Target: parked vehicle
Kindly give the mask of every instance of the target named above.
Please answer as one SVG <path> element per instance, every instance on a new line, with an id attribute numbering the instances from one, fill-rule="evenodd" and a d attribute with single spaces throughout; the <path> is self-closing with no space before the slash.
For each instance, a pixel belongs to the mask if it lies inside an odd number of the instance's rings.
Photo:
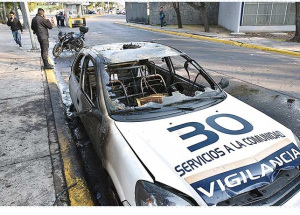
<path id="1" fill-rule="evenodd" d="M 69 81 L 70 93 L 76 111 L 75 116 L 79 116 L 112 182 L 112 189 L 123 205 L 161 206 L 214 205 L 220 206 L 247 205 L 297 205 L 300 201 L 300 158 L 299 139 L 289 129 L 257 110 L 227 94 L 223 89 L 229 85 L 228 79 L 223 79 L 217 84 L 197 62 L 181 51 L 161 44 L 145 42 L 100 45 L 82 49 L 74 61 Z"/>
<path id="2" fill-rule="evenodd" d="M 121 9 L 117 9 L 116 12 L 116 14 L 121 14 L 125 15 L 126 13 L 125 9 L 119 10 Z"/>
<path id="3" fill-rule="evenodd" d="M 59 28 L 58 39 L 58 43 L 53 47 L 53 51 L 52 52 L 54 57 L 59 57 L 63 50 L 67 50 L 71 51 L 76 50 L 74 51 L 78 52 L 82 49 L 84 45 L 85 35 L 88 31 L 88 27 L 84 26 L 82 26 L 79 28 L 80 32 L 78 33 L 71 32 L 67 33 L 63 33 L 61 30 L 61 28 Z"/>
<path id="4" fill-rule="evenodd" d="M 96 14 L 96 12 L 88 9 L 88 14 Z"/>

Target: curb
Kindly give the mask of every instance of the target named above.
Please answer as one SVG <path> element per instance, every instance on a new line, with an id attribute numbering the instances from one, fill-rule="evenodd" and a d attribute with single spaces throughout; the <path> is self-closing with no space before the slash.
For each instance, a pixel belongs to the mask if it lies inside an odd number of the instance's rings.
<path id="1" fill-rule="evenodd" d="M 81 166 L 76 155 L 77 151 L 72 139 L 69 128 L 66 125 L 64 106 L 62 102 L 55 74 L 53 69 L 43 69 L 45 73 L 46 78 L 50 94 L 50 98 L 53 111 L 54 115 L 55 124 L 60 150 L 61 155 L 63 163 L 63 170 L 67 186 L 66 190 L 64 191 L 68 191 L 70 203 L 71 206 L 93 206 L 94 204 L 89 190 L 86 182 L 84 178 L 84 174 Z"/>
<path id="2" fill-rule="evenodd" d="M 297 52 L 279 49 L 273 48 L 257 45 L 250 44 L 232 41 L 220 39 L 212 38 L 204 36 L 195 35 L 186 33 L 182 33 L 178 32 L 163 30 L 159 29 L 155 29 L 139 26 L 115 22 L 117 24 L 126 26 L 133 27 L 145 30 L 153 31 L 162 33 L 180 36 L 188 37 L 196 39 L 210 41 L 220 43 L 237 46 L 247 48 L 256 49 L 264 51 L 282 54 L 286 55 L 290 55 L 296 57 L 300 57 L 300 52 Z"/>

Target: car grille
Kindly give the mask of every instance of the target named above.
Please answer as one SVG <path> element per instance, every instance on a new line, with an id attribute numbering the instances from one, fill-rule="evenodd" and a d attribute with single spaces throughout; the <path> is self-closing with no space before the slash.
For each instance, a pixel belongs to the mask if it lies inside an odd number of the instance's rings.
<path id="1" fill-rule="evenodd" d="M 287 201 L 293 196 L 300 190 L 300 171 L 297 169 L 292 169 L 286 170 L 280 172 L 276 177 L 273 183 L 247 192 L 236 196 L 221 202 L 216 205 L 218 206 L 274 206 L 278 206 L 283 204 Z"/>

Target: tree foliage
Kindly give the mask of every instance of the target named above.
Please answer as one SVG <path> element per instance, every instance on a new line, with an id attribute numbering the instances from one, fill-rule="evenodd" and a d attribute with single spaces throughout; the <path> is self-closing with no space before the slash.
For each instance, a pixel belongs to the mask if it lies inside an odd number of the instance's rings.
<path id="1" fill-rule="evenodd" d="M 30 12 L 34 11 L 36 8 L 38 3 L 36 2 L 28 2 L 28 7 Z"/>

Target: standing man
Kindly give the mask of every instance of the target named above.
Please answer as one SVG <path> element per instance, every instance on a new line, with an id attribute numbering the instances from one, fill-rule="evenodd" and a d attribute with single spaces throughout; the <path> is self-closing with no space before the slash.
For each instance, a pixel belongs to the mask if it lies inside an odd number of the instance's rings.
<path id="1" fill-rule="evenodd" d="M 159 12 L 160 16 L 161 23 L 161 27 L 162 29 L 164 25 L 164 21 L 165 15 L 163 9 L 163 7 L 160 7 L 160 14 Z"/>
<path id="2" fill-rule="evenodd" d="M 60 22 L 60 26 L 64 27 L 65 26 L 64 21 L 65 21 L 65 17 L 63 13 L 64 12 L 60 12 L 59 17 Z"/>
<path id="3" fill-rule="evenodd" d="M 39 8 L 38 10 L 38 14 L 33 18 L 31 26 L 32 29 L 37 36 L 38 40 L 40 44 L 41 51 L 41 55 L 43 60 L 45 70 L 46 69 L 53 69 L 53 67 L 48 61 L 49 38 L 49 36 L 48 29 L 52 29 L 52 25 L 49 19 L 47 19 L 42 8 Z"/>
<path id="4" fill-rule="evenodd" d="M 21 49 L 22 49 L 21 36 L 22 33 L 23 35 L 23 30 L 22 26 L 20 22 L 15 16 L 14 12 L 12 10 L 10 13 L 10 17 L 7 22 L 7 25 L 11 27 L 11 32 L 12 30 L 13 37 L 15 41 L 19 47 Z M 21 35 L 20 33 L 21 30 Z"/>

